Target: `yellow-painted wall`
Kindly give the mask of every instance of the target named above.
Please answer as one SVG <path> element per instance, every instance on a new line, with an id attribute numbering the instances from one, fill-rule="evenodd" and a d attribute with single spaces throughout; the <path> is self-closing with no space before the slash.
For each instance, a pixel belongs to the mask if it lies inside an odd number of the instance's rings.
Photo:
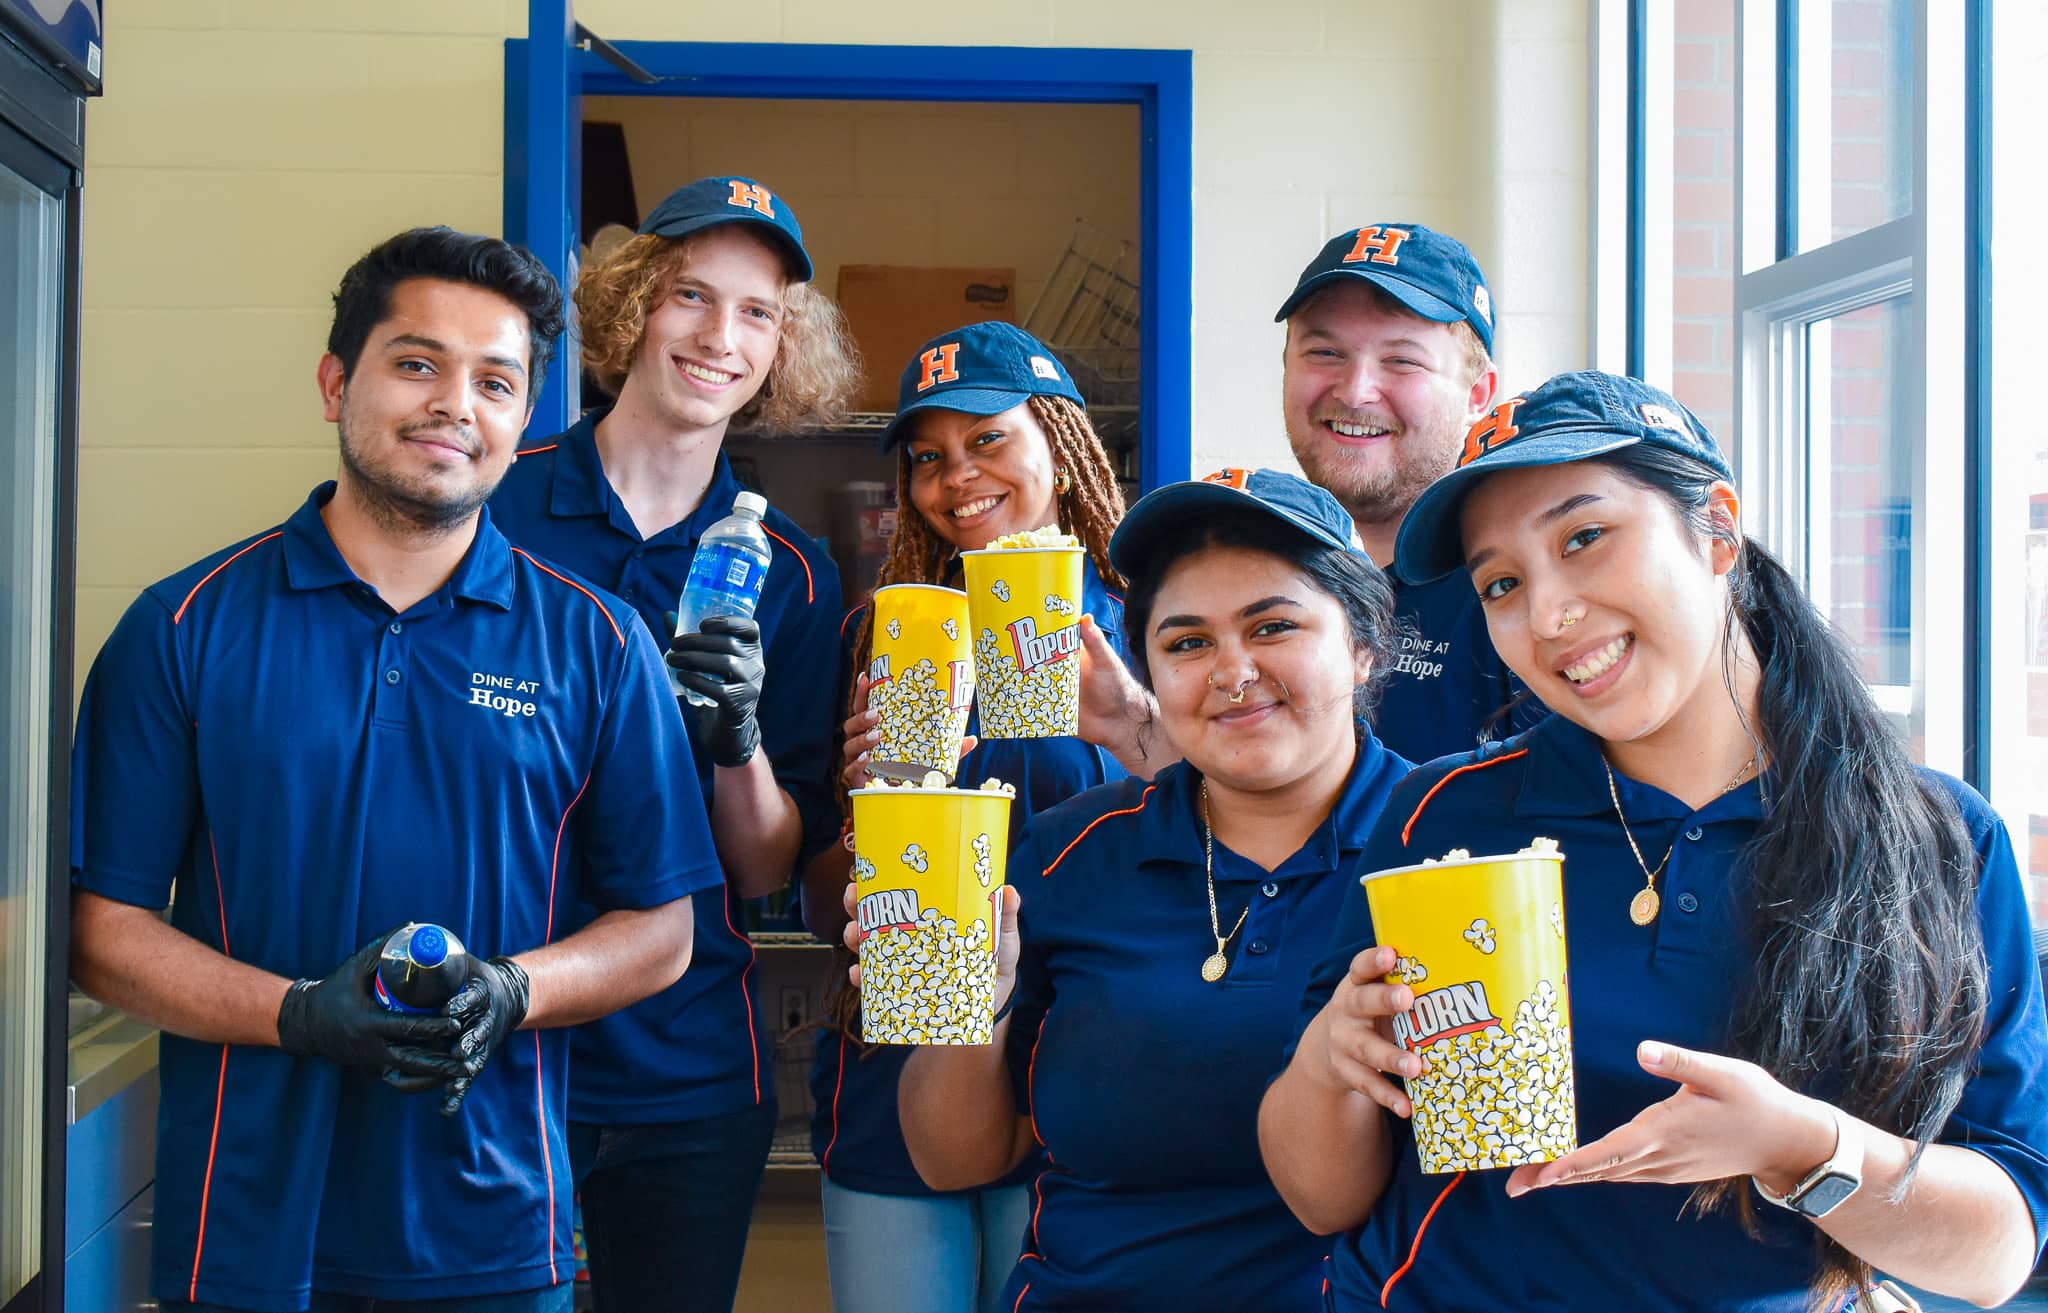
<path id="1" fill-rule="evenodd" d="M 392 230 L 427 221 L 498 232 L 502 213 L 503 40 L 525 34 L 524 0 L 141 0 L 108 7 L 107 95 L 88 110 L 78 648 L 86 662 L 139 588 L 229 540 L 280 520 L 334 465 L 332 433 L 321 422 L 312 382 L 334 282 L 352 258 Z M 1194 408 L 1196 465 L 1289 462 L 1276 407 L 1280 334 L 1270 315 L 1306 260 L 1331 232 L 1378 219 L 1426 222 L 1464 236 L 1487 268 L 1504 321 L 1497 344 L 1510 387 L 1586 361 L 1588 0 L 1449 0 L 1401 7 L 1344 0 L 1026 0 L 987 6 L 940 6 L 925 0 L 581 0 L 578 17 L 608 39 L 1181 48 L 1194 52 Z"/>

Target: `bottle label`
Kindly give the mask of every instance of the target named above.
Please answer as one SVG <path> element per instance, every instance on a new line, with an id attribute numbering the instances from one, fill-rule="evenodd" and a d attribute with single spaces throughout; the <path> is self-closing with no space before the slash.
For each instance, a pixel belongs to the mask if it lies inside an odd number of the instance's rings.
<path id="1" fill-rule="evenodd" d="M 726 577 L 726 584 L 730 587 L 743 589 L 747 586 L 750 563 L 746 557 L 736 555 L 727 568 Z"/>

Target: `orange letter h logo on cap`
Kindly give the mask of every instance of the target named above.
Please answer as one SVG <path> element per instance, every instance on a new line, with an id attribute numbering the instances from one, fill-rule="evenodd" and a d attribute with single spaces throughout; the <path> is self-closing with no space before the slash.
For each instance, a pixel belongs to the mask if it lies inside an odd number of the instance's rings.
<path id="1" fill-rule="evenodd" d="M 1398 263 L 1398 248 L 1411 235 L 1409 231 L 1390 227 L 1373 226 L 1360 229 L 1353 247 L 1344 258 L 1343 263 L 1368 261 L 1393 265 Z"/>
<path id="2" fill-rule="evenodd" d="M 736 207 L 752 209 L 767 217 L 774 218 L 773 196 L 766 188 L 735 179 L 730 182 L 731 194 L 728 203 Z"/>
<path id="3" fill-rule="evenodd" d="M 1519 429 L 1514 423 L 1515 413 L 1524 402 L 1524 398 L 1516 397 L 1503 402 L 1476 423 L 1470 429 L 1458 462 L 1460 467 L 1471 463 L 1491 451 L 1516 439 L 1519 435 Z"/>
<path id="4" fill-rule="evenodd" d="M 959 343 L 947 343 L 921 353 L 921 377 L 916 390 L 921 393 L 940 383 L 955 381 L 959 377 L 955 362 Z"/>

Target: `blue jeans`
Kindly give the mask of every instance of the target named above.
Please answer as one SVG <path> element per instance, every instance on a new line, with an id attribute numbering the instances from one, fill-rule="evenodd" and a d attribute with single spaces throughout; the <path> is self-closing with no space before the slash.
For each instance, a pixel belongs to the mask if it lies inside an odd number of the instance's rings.
<path id="1" fill-rule="evenodd" d="M 932 1196 L 896 1196 L 847 1189 L 823 1178 L 821 1188 L 825 1241 L 834 1313 L 999 1313 L 1000 1296 L 1021 1252 L 1029 1217 L 1029 1187 L 1019 1185 Z"/>
<path id="2" fill-rule="evenodd" d="M 574 1283 L 566 1281 L 553 1286 L 521 1291 L 433 1300 L 398 1301 L 316 1292 L 310 1296 L 309 1313 L 570 1313 L 574 1300 Z M 227 1306 L 164 1300 L 159 1306 L 163 1313 L 239 1313 Z"/>
<path id="3" fill-rule="evenodd" d="M 571 1167 L 580 1192 L 594 1313 L 730 1313 L 736 1294 L 754 1203 L 774 1133 L 777 1108 L 769 1103 L 726 1115 L 678 1123 L 643 1125 L 569 1124 Z"/>

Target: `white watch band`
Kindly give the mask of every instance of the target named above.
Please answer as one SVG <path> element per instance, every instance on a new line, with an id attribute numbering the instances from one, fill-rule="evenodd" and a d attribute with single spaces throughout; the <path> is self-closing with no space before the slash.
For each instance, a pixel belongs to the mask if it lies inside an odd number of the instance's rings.
<path id="1" fill-rule="evenodd" d="M 1847 1175 L 1860 1180 L 1863 1162 L 1863 1144 L 1856 1122 L 1833 1104 L 1825 1104 L 1835 1124 L 1837 1135 L 1835 1147 L 1829 1158 L 1806 1174 L 1783 1195 L 1771 1191 L 1752 1176 L 1752 1184 L 1757 1194 L 1771 1204 L 1794 1211 L 1792 1200 L 1821 1179 L 1831 1174 Z"/>

